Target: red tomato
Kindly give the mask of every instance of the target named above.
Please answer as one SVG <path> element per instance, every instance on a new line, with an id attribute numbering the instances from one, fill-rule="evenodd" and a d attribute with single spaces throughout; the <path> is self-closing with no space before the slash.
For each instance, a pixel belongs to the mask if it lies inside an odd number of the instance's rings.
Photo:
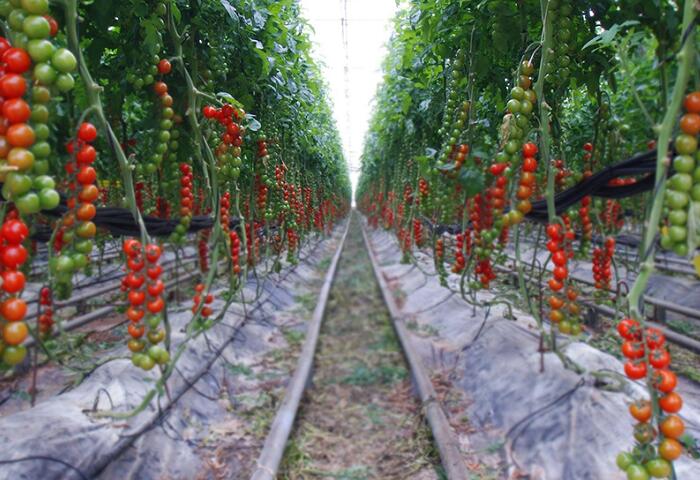
<path id="1" fill-rule="evenodd" d="M 3 265 L 7 268 L 16 269 L 26 261 L 28 254 L 26 249 L 20 244 L 16 245 L 5 245 L 0 251 L 0 255 Z"/>
<path id="2" fill-rule="evenodd" d="M 0 77 L 0 94 L 6 99 L 10 99 L 22 97 L 26 90 L 26 81 L 22 75 L 12 73 L 8 73 Z"/>
<path id="3" fill-rule="evenodd" d="M 673 391 L 677 384 L 677 378 L 675 374 L 671 371 L 661 369 L 663 370 L 657 370 L 653 373 L 651 381 L 653 386 L 658 390 L 664 393 L 668 393 Z"/>
<path id="4" fill-rule="evenodd" d="M 2 55 L 2 60 L 6 65 L 6 69 L 8 72 L 22 74 L 29 70 L 31 66 L 31 59 L 27 53 L 27 52 L 19 48 L 8 48 Z"/>
<path id="5" fill-rule="evenodd" d="M 630 341 L 625 341 L 622 345 L 621 349 L 624 356 L 630 359 L 638 359 L 644 357 L 644 349 L 642 343 L 637 343 Z"/>
<path id="6" fill-rule="evenodd" d="M 83 122 L 80 126 L 78 132 L 78 138 L 85 142 L 91 143 L 96 139 L 97 135 L 97 131 L 94 125 L 88 122 Z"/>
<path id="7" fill-rule="evenodd" d="M 663 348 L 652 350 L 652 352 L 649 355 L 649 362 L 654 368 L 659 369 L 663 369 L 669 366 L 671 360 L 668 351 Z"/>
<path id="8" fill-rule="evenodd" d="M 166 59 L 161 59 L 157 67 L 160 74 L 167 74 L 171 72 L 171 67 L 172 69 L 171 63 Z"/>
<path id="9" fill-rule="evenodd" d="M 537 154 L 538 150 L 537 145 L 531 142 L 528 142 L 523 145 L 522 149 L 522 153 L 523 157 L 533 157 Z"/>
<path id="10" fill-rule="evenodd" d="M 25 284 L 25 278 L 24 274 L 20 271 L 14 270 L 7 270 L 2 273 L 3 284 L 2 287 L 4 291 L 11 294 L 16 293 L 20 291 L 24 288 Z"/>
<path id="11" fill-rule="evenodd" d="M 676 413 L 682 409 L 683 403 L 682 398 L 675 392 L 670 392 L 659 400 L 659 405 L 664 412 L 669 413 Z"/>
<path id="12" fill-rule="evenodd" d="M 1 312 L 3 317 L 9 322 L 17 322 L 21 320 L 25 317 L 27 310 L 27 306 L 25 302 L 21 299 L 16 297 L 12 297 L 4 301 L 0 307 Z"/>
<path id="13" fill-rule="evenodd" d="M 634 363 L 630 361 L 625 363 L 624 370 L 626 374 L 629 378 L 633 380 L 637 380 L 645 377 L 647 372 L 647 367 L 645 362 L 638 362 Z"/>
<path id="14" fill-rule="evenodd" d="M 14 147 L 22 147 L 27 148 L 32 146 L 35 140 L 35 134 L 33 129 L 25 123 L 18 123 L 10 126 L 7 130 L 6 137 L 10 145 Z"/>
<path id="15" fill-rule="evenodd" d="M 2 105 L 2 113 L 8 120 L 10 124 L 23 123 L 29 120 L 31 114 L 31 110 L 28 104 L 21 98 L 13 98 L 5 101 Z"/>
<path id="16" fill-rule="evenodd" d="M 639 323 L 635 320 L 631 318 L 625 318 L 619 322 L 617 329 L 621 337 L 628 340 L 634 340 L 640 338 L 641 334 L 639 327 Z"/>

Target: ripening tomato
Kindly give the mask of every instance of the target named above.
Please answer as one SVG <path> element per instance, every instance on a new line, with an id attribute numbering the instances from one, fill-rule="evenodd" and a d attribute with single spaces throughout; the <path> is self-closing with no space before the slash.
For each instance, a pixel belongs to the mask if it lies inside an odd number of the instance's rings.
<path id="1" fill-rule="evenodd" d="M 128 343 L 128 347 L 131 352 L 138 352 L 142 351 L 145 347 L 145 343 L 141 340 L 139 339 L 131 338 Z"/>
<path id="2" fill-rule="evenodd" d="M 58 23 L 55 19 L 55 18 L 49 15 L 44 15 L 44 18 L 48 21 L 50 28 L 50 36 L 54 37 L 57 33 L 59 28 Z"/>
<path id="3" fill-rule="evenodd" d="M 145 326 L 142 324 L 138 324 L 130 323 L 127 328 L 129 334 L 132 338 L 137 339 L 141 338 L 145 332 Z"/>
<path id="4" fill-rule="evenodd" d="M 683 405 L 683 401 L 681 397 L 675 392 L 671 392 L 666 395 L 660 398 L 659 405 L 664 412 L 669 413 L 676 413 L 681 410 Z"/>
<path id="5" fill-rule="evenodd" d="M 162 96 L 168 92 L 168 87 L 166 83 L 161 81 L 159 81 L 154 84 L 154 91 L 158 96 Z"/>
<path id="6" fill-rule="evenodd" d="M 629 378 L 633 380 L 637 380 L 645 377 L 647 373 L 647 367 L 645 362 L 635 362 L 629 361 L 625 363 L 624 368 L 625 373 Z"/>
<path id="7" fill-rule="evenodd" d="M 554 323 L 559 323 L 564 319 L 564 315 L 562 311 L 560 310 L 553 309 L 552 311 L 551 309 L 549 316 L 550 320 Z"/>
<path id="8" fill-rule="evenodd" d="M 9 345 L 15 346 L 21 344 L 26 338 L 28 334 L 28 329 L 26 323 L 21 321 L 18 321 L 5 324 L 3 328 L 3 338 L 5 342 Z"/>
<path id="9" fill-rule="evenodd" d="M 18 123 L 10 126 L 7 130 L 6 137 L 9 144 L 14 147 L 22 147 L 27 148 L 33 145 L 36 137 L 33 129 L 25 123 Z"/>
<path id="10" fill-rule="evenodd" d="M 649 443 L 653 441 L 657 434 L 657 433 L 653 426 L 647 423 L 637 423 L 634 428 L 634 436 L 636 440 L 640 443 L 645 444 Z"/>
<path id="11" fill-rule="evenodd" d="M 648 422 L 651 418 L 652 414 L 652 410 L 651 403 L 647 400 L 640 400 L 631 404 L 629 407 L 630 414 L 639 422 Z"/>
<path id="12" fill-rule="evenodd" d="M 96 139 L 97 135 L 97 130 L 95 126 L 91 123 L 87 122 L 83 122 L 79 127 L 78 132 L 78 138 L 84 142 L 91 143 Z"/>
<path id="13" fill-rule="evenodd" d="M 659 455 L 664 459 L 669 461 L 673 461 L 680 457 L 682 453 L 682 445 L 676 439 L 670 438 L 665 438 L 659 446 Z"/>
<path id="14" fill-rule="evenodd" d="M 700 91 L 696 91 L 686 95 L 683 105 L 686 111 L 690 113 L 700 114 Z"/>
<path id="15" fill-rule="evenodd" d="M 689 135 L 696 136 L 700 131 L 700 115 L 693 113 L 687 113 L 681 117 L 680 123 L 680 127 L 683 132 Z"/>
<path id="16" fill-rule="evenodd" d="M 553 278 L 549 280 L 548 284 L 550 289 L 555 292 L 560 291 L 563 287 L 563 286 L 562 282 L 554 278 Z"/>
<path id="17" fill-rule="evenodd" d="M 4 301 L 0 306 L 0 312 L 7 322 L 17 322 L 21 320 L 25 317 L 27 310 L 27 306 L 24 300 L 16 297 L 11 297 Z"/>
<path id="18" fill-rule="evenodd" d="M 95 217 L 96 213 L 96 208 L 94 204 L 90 203 L 81 203 L 76 212 L 76 217 L 81 221 L 90 221 Z"/>
<path id="19" fill-rule="evenodd" d="M 93 203 L 99 196 L 99 189 L 94 185 L 84 185 L 78 196 L 79 200 L 82 202 Z"/>
<path id="20" fill-rule="evenodd" d="M 549 304 L 552 309 L 560 309 L 564 306 L 564 301 L 560 298 L 555 296 L 550 296 L 549 299 Z"/>
<path id="21" fill-rule="evenodd" d="M 661 422 L 660 426 L 660 430 L 663 435 L 668 438 L 678 439 L 683 435 L 684 431 L 684 423 L 682 419 L 676 415 L 669 415 Z"/>

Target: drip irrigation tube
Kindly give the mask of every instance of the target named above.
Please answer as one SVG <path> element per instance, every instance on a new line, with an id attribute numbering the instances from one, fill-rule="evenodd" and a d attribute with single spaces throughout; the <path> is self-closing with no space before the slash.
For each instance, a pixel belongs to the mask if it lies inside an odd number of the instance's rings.
<path id="1" fill-rule="evenodd" d="M 332 260 L 319 294 L 319 298 L 309 323 L 303 347 L 298 362 L 297 367 L 287 388 L 280 407 L 277 411 L 257 462 L 257 467 L 250 480 L 274 480 L 277 474 L 302 396 L 310 377 L 312 367 L 321 326 L 330 292 L 350 225 L 350 218 L 348 218 L 344 233 Z"/>

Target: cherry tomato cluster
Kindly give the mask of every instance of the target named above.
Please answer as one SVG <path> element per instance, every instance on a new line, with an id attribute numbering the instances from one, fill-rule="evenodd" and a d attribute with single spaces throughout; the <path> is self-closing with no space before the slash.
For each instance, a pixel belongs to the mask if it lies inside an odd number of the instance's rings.
<path id="1" fill-rule="evenodd" d="M 229 215 L 231 204 L 231 193 L 227 190 L 222 196 L 220 200 L 220 223 L 222 230 L 226 233 L 228 233 L 230 229 L 230 219 Z"/>
<path id="2" fill-rule="evenodd" d="M 610 232 L 611 231 L 619 230 L 624 224 L 624 218 L 621 216 L 622 208 L 621 204 L 615 200 L 609 199 L 605 201 L 605 205 L 603 209 L 600 213 L 601 220 L 606 230 Z"/>
<path id="3" fill-rule="evenodd" d="M 234 230 L 229 233 L 230 245 L 232 261 L 233 268 L 233 272 L 237 275 L 241 273 L 240 260 L 240 240 L 237 232 Z"/>
<path id="4" fill-rule="evenodd" d="M 570 256 L 565 247 L 566 233 L 559 223 L 548 224 L 546 231 L 548 237 L 547 248 L 551 254 L 551 259 L 554 265 L 552 272 L 552 277 L 547 284 L 552 292 L 549 299 L 550 311 L 549 317 L 552 322 L 557 325 L 560 332 L 566 334 L 578 335 L 581 331 L 581 326 L 578 320 L 578 306 L 574 303 L 577 297 L 577 293 L 572 287 L 566 288 L 566 301 L 560 293 L 564 290 L 569 273 L 567 267 Z M 568 316 L 564 309 L 567 304 L 568 299 Z"/>
<path id="5" fill-rule="evenodd" d="M 53 308 L 52 293 L 50 287 L 43 287 L 40 291 L 40 295 L 39 304 L 41 308 L 40 314 L 38 318 L 38 330 L 42 338 L 46 338 L 51 334 L 54 323 L 53 318 Z"/>
<path id="6" fill-rule="evenodd" d="M 177 151 L 179 144 L 178 140 L 180 135 L 179 130 L 172 128 L 177 124 L 181 123 L 182 119 L 180 115 L 176 114 L 173 108 L 174 99 L 168 92 L 168 84 L 162 79 L 155 82 L 153 89 L 158 98 L 158 104 L 160 109 L 159 122 L 159 130 L 156 136 L 156 140 L 155 151 L 140 169 L 141 165 L 137 166 L 137 172 L 145 174 L 152 174 L 162 167 L 164 160 L 167 156 L 169 151 Z M 162 76 L 169 74 L 172 68 L 171 63 L 166 59 L 158 59 L 157 56 L 153 59 L 155 64 L 151 66 L 151 71 Z M 151 77 L 148 77 L 149 83 L 152 83 Z M 154 75 L 154 73 L 150 73 L 148 75 Z"/>
<path id="7" fill-rule="evenodd" d="M 2 197 L 13 202 L 22 215 L 38 213 L 41 209 L 48 210 L 55 208 L 61 199 L 55 189 L 55 181 L 48 174 L 48 159 L 51 149 L 47 141 L 49 134 L 48 120 L 49 112 L 46 104 L 50 99 L 50 93 L 47 87 L 37 83 L 32 92 L 33 108 L 23 98 L 27 89 L 27 82 L 24 75 L 28 73 L 32 62 L 30 55 L 23 48 L 11 47 L 5 38 L 0 37 L 0 164 L 0 179 L 3 183 Z M 52 48 L 53 44 L 47 40 L 43 40 Z M 45 18 L 33 15 L 45 22 Z M 35 127 L 27 124 L 31 120 Z"/>
<path id="8" fill-rule="evenodd" d="M 698 134 L 700 134 L 700 91 L 694 91 L 686 96 L 683 103 L 685 113 L 680 120 L 680 131 L 675 140 L 675 148 L 677 155 L 673 161 L 674 174 L 669 179 L 665 199 L 665 204 L 668 210 L 667 222 L 668 226 L 662 229 L 661 242 L 662 247 L 673 251 L 680 256 L 685 256 L 689 254 L 688 241 L 689 234 L 688 229 L 697 224 L 700 219 L 700 208 L 691 209 L 692 202 L 700 202 L 700 168 L 697 163 L 699 157 L 698 148 Z M 696 215 L 694 219 L 690 219 L 690 215 Z"/>
<path id="9" fill-rule="evenodd" d="M 2 317 L 2 341 L 0 341 L 0 352 L 4 363 L 11 366 L 16 365 L 23 361 L 26 355 L 26 348 L 22 345 L 28 334 L 28 328 L 24 320 L 27 310 L 27 305 L 19 296 L 25 285 L 25 275 L 18 269 L 27 261 L 28 253 L 22 243 L 29 237 L 29 229 L 22 221 L 18 219 L 15 211 L 8 213 L 0 230 L 0 263 L 2 267 L 2 301 L 0 305 L 0 313 Z"/>
<path id="10" fill-rule="evenodd" d="M 193 305 L 191 310 L 195 315 L 197 311 L 200 311 L 200 318 L 198 325 L 202 328 L 208 328 L 211 324 L 211 320 L 209 317 L 214 313 L 210 306 L 214 300 L 214 295 L 210 293 L 206 294 L 202 299 L 205 289 L 205 285 L 200 283 L 195 286 L 195 294 L 193 298 Z"/>
<path id="11" fill-rule="evenodd" d="M 452 272 L 458 274 L 462 272 L 466 266 L 465 252 L 469 256 L 471 253 L 471 230 L 466 230 L 465 232 L 457 234 L 455 240 L 455 261 L 452 267 Z M 466 249 L 464 248 L 466 243 Z"/>
<path id="12" fill-rule="evenodd" d="M 198 232 L 198 247 L 199 267 L 201 272 L 204 273 L 208 272 L 209 268 L 209 263 L 208 258 L 209 248 L 208 244 L 211 231 L 210 229 L 206 229 Z"/>
<path id="13" fill-rule="evenodd" d="M 57 233 L 55 248 L 60 255 L 51 259 L 51 267 L 56 277 L 57 294 L 63 299 L 70 294 L 72 277 L 75 272 L 87 266 L 89 262 L 89 255 L 93 248 L 93 240 L 97 232 L 97 228 L 93 221 L 97 210 L 94 204 L 101 195 L 96 184 L 98 174 L 92 165 L 98 155 L 92 144 L 97 139 L 97 130 L 91 123 L 85 122 L 78 127 L 77 140 L 69 143 L 66 148 L 72 156 L 71 160 L 65 165 L 65 169 L 69 176 L 69 182 L 66 189 L 71 193 L 67 200 L 68 211 L 63 217 Z"/>
<path id="14" fill-rule="evenodd" d="M 569 2 L 564 2 L 550 1 L 548 4 L 548 14 L 552 19 L 552 29 L 554 33 L 554 41 L 557 46 L 557 54 L 552 56 L 552 61 L 547 66 L 545 79 L 546 85 L 553 89 L 558 85 L 564 84 L 568 81 L 571 74 L 571 68 L 576 68 L 572 62 L 571 55 L 576 52 L 575 37 L 575 24 L 576 16 L 572 15 L 573 7 Z"/>
<path id="15" fill-rule="evenodd" d="M 447 139 L 442 147 L 439 159 L 440 163 L 445 164 L 449 162 L 450 157 L 454 157 L 456 163 L 455 167 L 457 171 L 464 162 L 468 153 L 468 148 L 465 144 L 457 148 L 457 143 L 466 125 L 470 106 L 469 101 L 464 101 L 460 102 L 460 97 L 463 93 L 461 86 L 462 81 L 464 77 L 463 73 L 465 52 L 460 49 L 457 53 L 453 62 L 449 82 L 447 88 L 449 92 L 446 104 L 445 112 L 442 125 L 438 133 L 439 136 Z"/>
<path id="16" fill-rule="evenodd" d="M 194 177 L 191 166 L 186 163 L 179 164 L 180 178 L 180 220 L 170 238 L 173 243 L 182 243 L 184 239 L 191 221 L 194 204 L 194 187 L 193 183 Z"/>
<path id="17" fill-rule="evenodd" d="M 413 219 L 413 236 L 416 246 L 420 247 L 423 243 L 422 230 L 423 232 L 423 226 L 422 222 L 418 219 Z"/>
<path id="18" fill-rule="evenodd" d="M 122 282 L 122 290 L 128 292 L 127 297 L 129 304 L 126 314 L 129 320 L 128 332 L 131 337 L 128 343 L 129 350 L 133 353 L 132 358 L 133 364 L 145 370 L 150 370 L 157 364 L 163 365 L 169 361 L 168 351 L 158 345 L 165 337 L 165 332 L 160 326 L 165 305 L 165 301 L 163 297 L 165 286 L 161 278 L 162 268 L 159 264 L 161 249 L 157 244 L 148 244 L 144 250 L 140 242 L 134 239 L 126 239 L 123 244 L 123 250 L 127 258 L 126 266 L 128 271 Z M 145 353 L 146 343 L 142 338 L 146 332 L 146 327 L 149 327 L 146 336 L 151 345 Z"/>
<path id="19" fill-rule="evenodd" d="M 632 474 L 639 476 L 634 478 L 667 478 L 672 472 L 671 463 L 682 455 L 683 447 L 679 440 L 684 432 L 684 421 L 676 414 L 681 410 L 683 403 L 681 396 L 676 393 L 677 378 L 670 368 L 671 359 L 665 344 L 665 338 L 662 332 L 655 328 L 643 329 L 635 319 L 625 318 L 619 322 L 617 329 L 623 340 L 621 350 L 627 361 L 624 366 L 625 374 L 632 380 L 648 378 L 653 392 L 652 400 L 641 400 L 630 405 L 629 412 L 637 422 L 634 429 L 634 435 L 637 443 L 632 451 L 620 453 L 617 458 L 617 465 L 626 472 L 629 478 Z M 659 417 L 655 417 L 652 402 L 658 402 Z M 660 438 L 653 444 L 660 432 Z"/>
<path id="20" fill-rule="evenodd" d="M 508 214 L 508 224 L 514 225 L 521 222 L 526 214 L 532 210 L 532 206 L 530 200 L 533 194 L 533 190 L 536 183 L 536 178 L 535 173 L 537 169 L 537 161 L 535 157 L 538 151 L 537 146 L 530 142 L 523 145 L 522 152 L 523 159 L 521 168 L 522 170 L 518 188 L 516 194 L 517 199 L 519 200 L 515 210 L 511 210 Z"/>
<path id="21" fill-rule="evenodd" d="M 593 263 L 592 270 L 596 289 L 606 291 L 610 289 L 612 277 L 611 271 L 612 261 L 615 250 L 615 237 L 607 237 L 604 244 L 604 248 L 596 247 L 593 251 Z"/>
<path id="22" fill-rule="evenodd" d="M 204 106 L 202 111 L 205 118 L 218 121 L 219 124 L 225 128 L 224 132 L 220 136 L 220 141 L 215 150 L 215 154 L 219 163 L 221 175 L 226 179 L 235 180 L 239 177 L 242 164 L 241 155 L 241 146 L 243 143 L 243 137 L 245 133 L 245 128 L 240 125 L 240 121 L 245 117 L 245 112 L 241 109 L 237 109 L 229 104 L 225 104 L 220 109 L 210 105 Z"/>
<path id="23" fill-rule="evenodd" d="M 582 229 L 582 242 L 589 242 L 592 240 L 593 230 L 593 226 L 590 214 L 591 197 L 586 195 L 581 201 L 581 206 L 578 211 Z"/>

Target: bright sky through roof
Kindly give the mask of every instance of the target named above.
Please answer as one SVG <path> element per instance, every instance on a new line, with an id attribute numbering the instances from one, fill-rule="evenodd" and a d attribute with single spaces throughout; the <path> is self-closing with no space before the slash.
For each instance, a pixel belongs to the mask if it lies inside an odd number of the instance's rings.
<path id="1" fill-rule="evenodd" d="M 392 21 L 397 8 L 395 0 L 301 0 L 303 15 L 315 31 L 310 32 L 314 47 L 314 58 L 322 64 L 322 70 L 328 86 L 334 114 L 343 143 L 346 158 L 349 164 L 353 189 L 358 179 L 363 142 L 372 110 L 372 101 L 382 77 L 381 64 L 386 54 L 386 47 L 392 31 Z"/>

